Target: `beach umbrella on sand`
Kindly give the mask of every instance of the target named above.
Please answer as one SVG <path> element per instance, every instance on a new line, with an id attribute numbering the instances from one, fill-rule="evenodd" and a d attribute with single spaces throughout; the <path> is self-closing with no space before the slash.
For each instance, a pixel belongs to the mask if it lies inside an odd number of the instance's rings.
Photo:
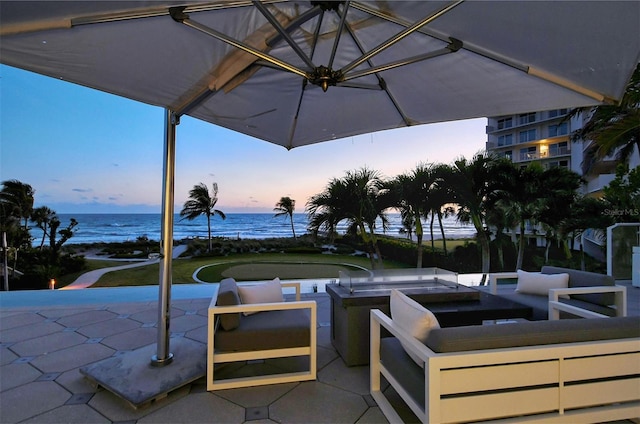
<path id="1" fill-rule="evenodd" d="M 283 146 L 287 149 L 363 133 L 434 122 L 617 102 L 640 57 L 640 2 L 634 1 L 336 1 L 139 1 L 0 2 L 0 62 L 161 107 L 166 108 L 165 164 L 163 202 L 163 257 L 160 280 L 158 346 L 153 362 L 158 366 L 171 362 L 168 337 L 170 299 L 175 129 L 184 114 Z"/>

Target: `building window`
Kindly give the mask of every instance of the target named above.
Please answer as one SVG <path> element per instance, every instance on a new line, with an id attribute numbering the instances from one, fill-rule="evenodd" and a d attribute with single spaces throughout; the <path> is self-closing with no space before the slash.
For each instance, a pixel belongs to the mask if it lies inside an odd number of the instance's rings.
<path id="1" fill-rule="evenodd" d="M 504 157 L 507 159 L 511 161 L 513 161 L 513 153 L 510 149 L 509 151 L 504 152 Z"/>
<path id="2" fill-rule="evenodd" d="M 549 155 L 552 156 L 565 155 L 569 153 L 568 144 L 567 142 L 561 142 L 559 143 L 551 144 L 549 147 Z"/>
<path id="3" fill-rule="evenodd" d="M 548 129 L 549 133 L 549 137 L 555 137 L 568 134 L 568 123 L 565 122 L 560 124 L 554 125 L 550 125 Z"/>
<path id="4" fill-rule="evenodd" d="M 532 123 L 536 121 L 536 114 L 537 113 L 533 112 L 532 113 L 522 114 L 519 115 L 519 125 L 524 125 L 530 123 Z"/>
<path id="5" fill-rule="evenodd" d="M 507 135 L 502 135 L 498 137 L 498 146 L 503 146 L 512 145 L 513 143 L 513 134 L 505 134 Z"/>
<path id="6" fill-rule="evenodd" d="M 521 131 L 519 134 L 519 142 L 521 143 L 525 142 L 534 141 L 536 140 L 536 130 L 534 129 L 529 129 L 531 130 Z"/>
<path id="7" fill-rule="evenodd" d="M 549 118 L 554 118 L 560 116 L 566 115 L 568 113 L 568 109 L 564 108 L 562 109 L 558 109 L 549 111 L 548 114 Z"/>
<path id="8" fill-rule="evenodd" d="M 498 130 L 507 128 L 511 128 L 513 125 L 513 121 L 512 117 L 508 117 L 508 118 L 499 119 L 497 122 L 498 128 Z"/>
<path id="9" fill-rule="evenodd" d="M 554 161 L 550 162 L 547 164 L 547 168 L 555 168 L 560 167 L 565 168 L 569 168 L 569 164 L 568 160 L 560 160 L 558 161 Z"/>
<path id="10" fill-rule="evenodd" d="M 536 159 L 538 158 L 536 146 L 531 146 L 533 147 L 524 148 L 520 149 L 520 160 L 523 161 Z"/>

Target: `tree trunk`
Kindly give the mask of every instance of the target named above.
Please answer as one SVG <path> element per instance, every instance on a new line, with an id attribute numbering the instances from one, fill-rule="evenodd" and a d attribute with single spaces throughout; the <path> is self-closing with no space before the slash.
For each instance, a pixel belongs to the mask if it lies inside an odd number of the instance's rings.
<path id="1" fill-rule="evenodd" d="M 423 229 L 419 214 L 418 213 L 415 221 L 416 225 L 416 232 L 415 230 L 417 241 L 417 263 L 416 268 L 422 268 L 423 256 L 423 245 L 422 247 L 423 239 Z"/>
<path id="2" fill-rule="evenodd" d="M 551 243 L 551 241 L 550 239 L 546 239 L 545 254 L 545 264 L 548 264 L 549 262 L 549 255 Z"/>
<path id="3" fill-rule="evenodd" d="M 207 214 L 208 232 L 208 252 L 211 253 L 212 249 L 211 231 L 211 227 L 210 220 L 211 219 L 210 214 Z"/>
<path id="4" fill-rule="evenodd" d="M 439 209 L 438 213 L 439 227 L 440 227 L 443 245 L 444 254 L 446 255 L 448 254 L 446 244 L 446 239 L 443 225 L 442 220 L 442 213 Z"/>
<path id="5" fill-rule="evenodd" d="M 522 269 L 522 265 L 524 256 L 525 240 L 525 224 L 524 220 L 520 220 L 520 235 L 518 253 L 517 261 L 516 266 L 516 270 L 521 269 Z"/>
<path id="6" fill-rule="evenodd" d="M 291 226 L 294 239 L 296 239 L 295 229 L 294 226 L 293 215 L 290 215 Z"/>
<path id="7" fill-rule="evenodd" d="M 42 235 L 41 243 L 39 249 L 42 250 L 44 245 L 47 233 L 46 228 L 47 230 L 47 226 L 45 223 L 42 228 L 43 232 L 43 237 Z"/>
<path id="8" fill-rule="evenodd" d="M 372 249 L 372 244 L 369 239 L 369 236 L 363 223 L 358 221 L 357 225 L 361 234 L 362 239 L 364 244 L 368 250 L 368 254 L 371 262 L 372 269 L 377 269 L 375 258 L 375 253 L 373 247 Z"/>
<path id="9" fill-rule="evenodd" d="M 3 260 L 3 291 L 9 291 L 9 286 L 8 263 L 8 247 L 6 235 L 6 232 L 3 232 L 2 235 Z"/>
<path id="10" fill-rule="evenodd" d="M 487 279 L 487 276 L 490 270 L 490 249 L 487 235 L 483 227 L 483 223 L 481 217 L 478 215 L 472 215 L 472 221 L 477 232 L 477 236 L 481 249 L 482 261 L 481 259 L 482 267 L 482 271 L 483 275 L 481 280 L 480 285 L 484 285 Z"/>
<path id="11" fill-rule="evenodd" d="M 433 230 L 434 218 L 435 216 L 432 210 L 431 215 L 430 228 L 431 246 L 431 250 L 433 254 L 435 251 L 435 244 Z"/>

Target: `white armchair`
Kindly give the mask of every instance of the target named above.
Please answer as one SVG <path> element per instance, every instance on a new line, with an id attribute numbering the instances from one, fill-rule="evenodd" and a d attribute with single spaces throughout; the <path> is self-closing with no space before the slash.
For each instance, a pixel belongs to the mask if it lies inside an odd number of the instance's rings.
<path id="1" fill-rule="evenodd" d="M 317 306 L 315 301 L 300 301 L 300 283 L 283 283 L 282 287 L 294 287 L 296 291 L 296 301 L 267 303 L 220 305 L 220 292 L 212 300 L 208 312 L 207 390 L 211 391 L 215 390 L 310 380 L 316 380 L 316 358 Z M 216 378 L 216 365 L 235 362 L 299 356 L 308 356 L 308 368 L 303 371 L 288 372 L 266 375 L 226 378 L 221 380 Z M 218 318 L 224 315 L 232 318 L 236 315 L 240 323 L 236 328 L 226 331 Z M 234 281 L 226 285 L 227 294 L 237 289 Z M 224 338 L 215 336 L 217 331 L 224 333 Z M 259 313 L 240 317 L 246 312 Z M 295 312 L 308 311 L 308 315 Z"/>

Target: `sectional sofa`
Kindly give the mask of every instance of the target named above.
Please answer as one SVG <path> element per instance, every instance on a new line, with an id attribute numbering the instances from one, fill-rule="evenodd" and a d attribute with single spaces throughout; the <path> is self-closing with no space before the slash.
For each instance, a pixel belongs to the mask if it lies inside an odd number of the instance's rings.
<path id="1" fill-rule="evenodd" d="M 533 311 L 532 320 L 557 319 L 561 317 L 576 317 L 591 318 L 621 316 L 626 316 L 626 286 L 616 286 L 613 278 L 608 275 L 565 268 L 549 266 L 543 266 L 540 273 L 514 272 L 490 274 L 489 283 L 490 293 L 531 307 Z M 498 284 L 501 279 L 517 279 L 517 284 Z M 562 275 L 568 278 L 562 279 Z"/>
<path id="2" fill-rule="evenodd" d="M 394 406 L 393 390 L 422 423 L 490 422 L 554 422 L 558 423 L 599 422 L 640 417 L 640 317 L 538 321 L 509 324 L 439 328 L 430 329 L 425 340 L 420 341 L 379 310 L 372 310 L 371 315 L 371 394 L 388 420 L 396 423 L 415 419 L 400 414 Z M 380 338 L 386 329 L 392 336 Z M 382 378 L 392 387 L 386 387 Z"/>

